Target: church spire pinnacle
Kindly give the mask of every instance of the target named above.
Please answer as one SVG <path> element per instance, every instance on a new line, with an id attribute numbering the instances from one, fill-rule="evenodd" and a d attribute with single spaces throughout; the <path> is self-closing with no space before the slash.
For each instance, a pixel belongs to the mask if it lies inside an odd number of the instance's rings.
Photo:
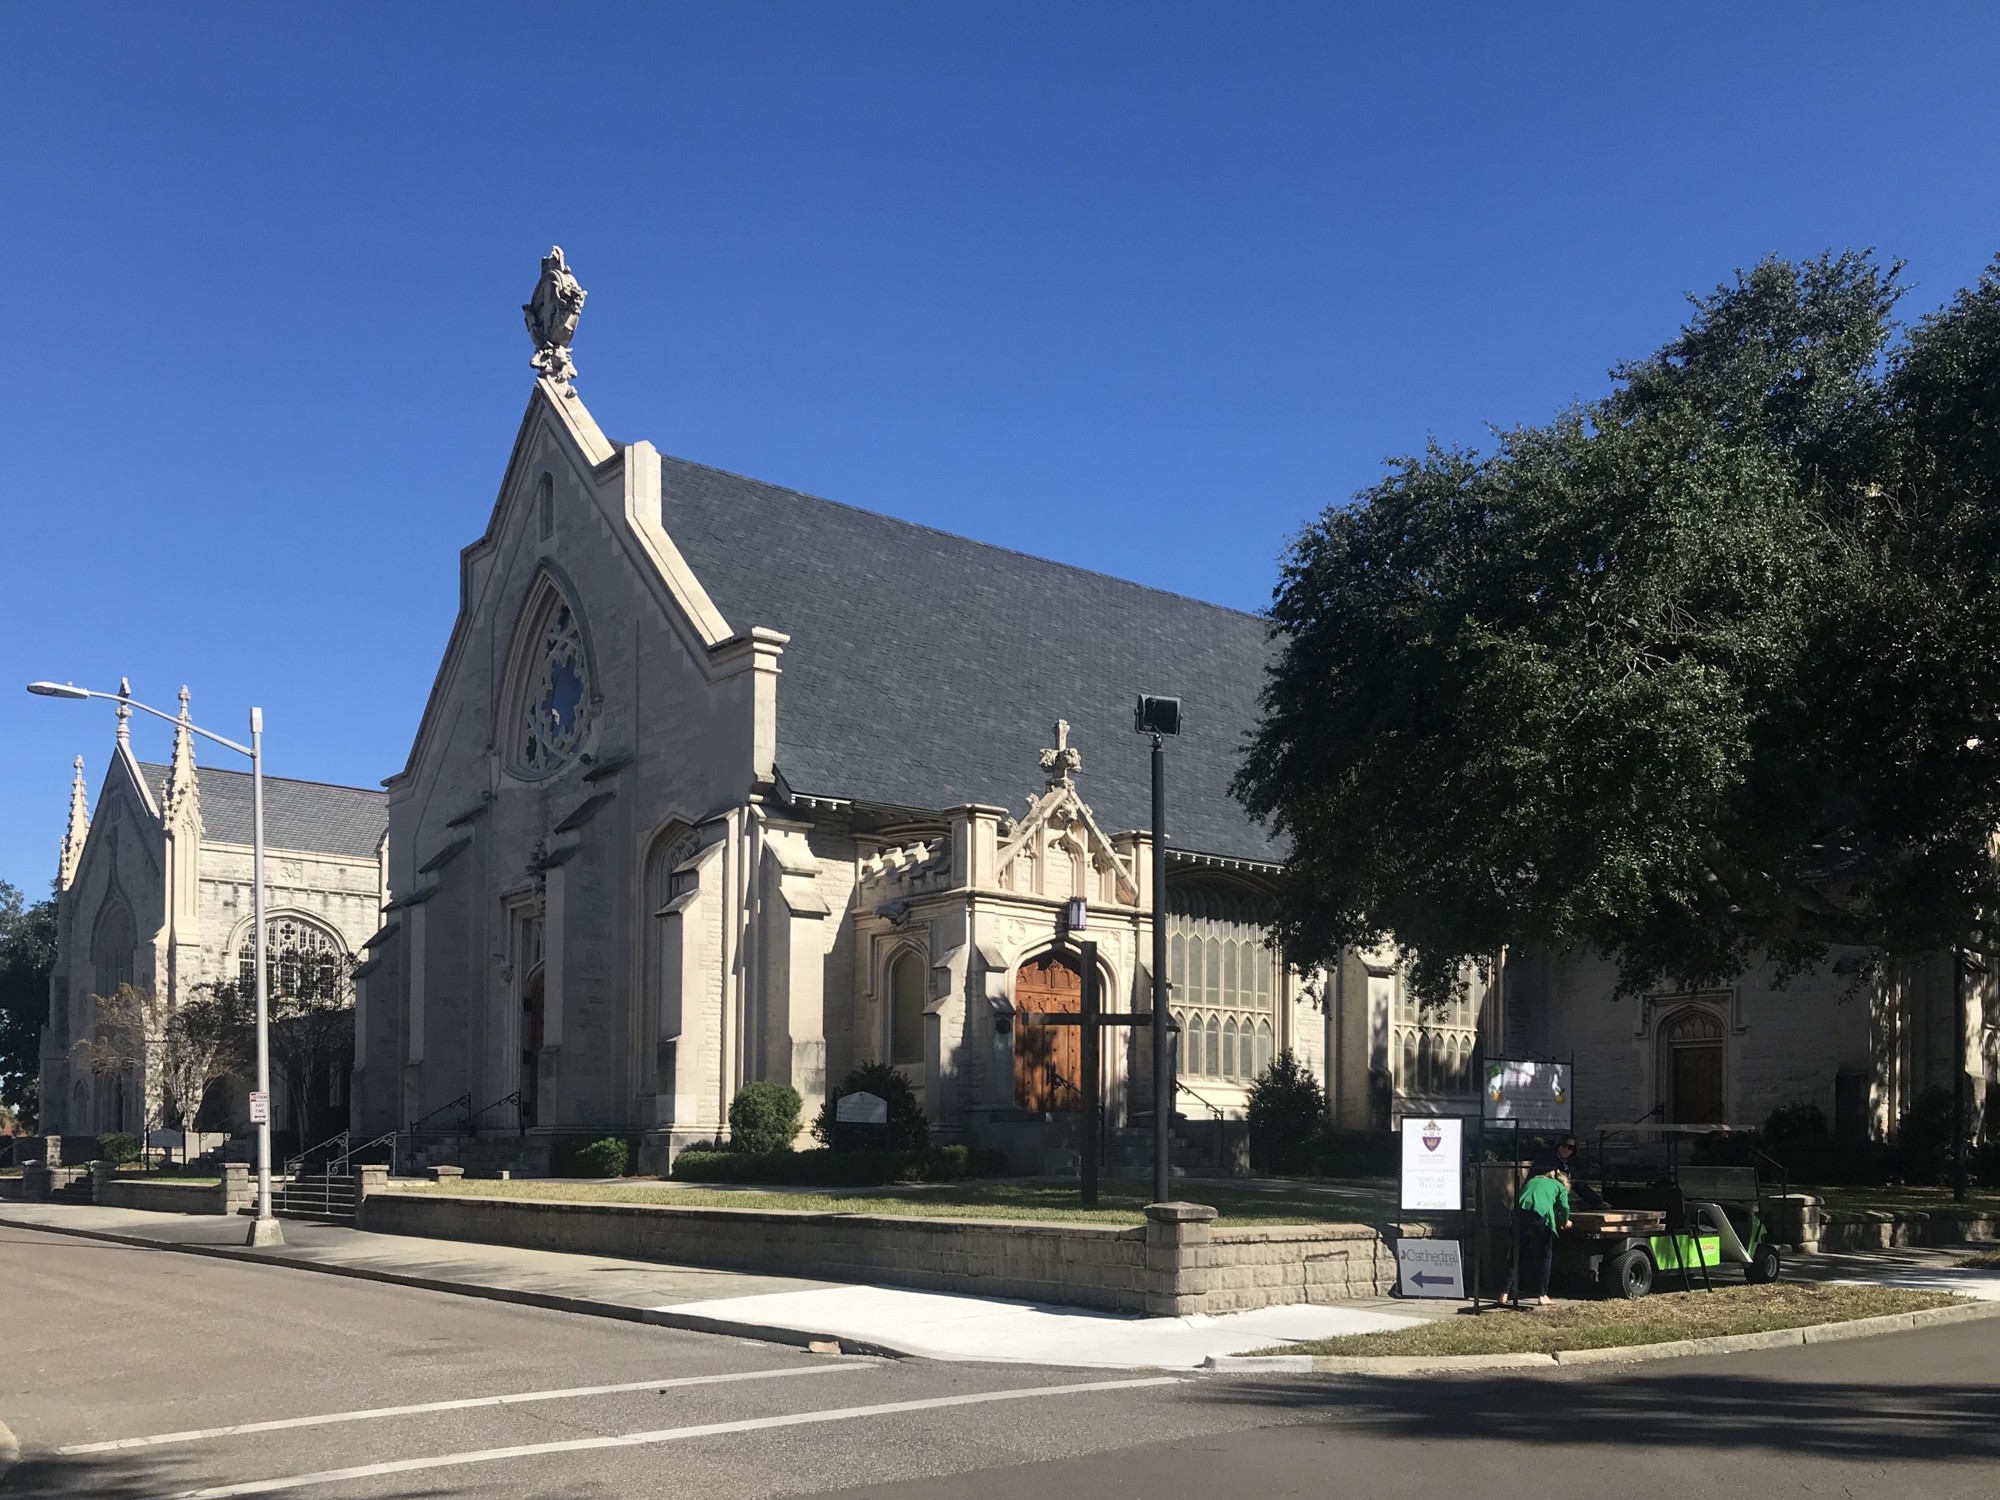
<path id="1" fill-rule="evenodd" d="M 1073 785 L 1073 778 L 1081 770 L 1081 755 L 1079 750 L 1069 745 L 1070 723 L 1066 720 L 1058 720 L 1054 726 L 1055 748 L 1045 748 L 1039 752 L 1039 764 L 1047 779 L 1050 788 Z"/>
<path id="2" fill-rule="evenodd" d="M 132 711 L 129 700 L 131 696 L 129 677 L 121 677 L 119 692 L 120 702 L 116 710 L 117 724 L 117 742 L 120 747 L 129 751 L 130 741 L 130 732 L 129 727 Z"/>
<path id="3" fill-rule="evenodd" d="M 195 823 L 199 822 L 198 786 L 193 753 L 193 737 L 189 709 L 190 690 L 184 684 L 179 691 L 180 716 L 176 726 L 172 760 L 164 797 L 163 815 L 169 823 L 175 822 L 185 809 Z"/>
<path id="4" fill-rule="evenodd" d="M 74 881 L 89 829 L 88 795 L 84 777 L 84 758 L 78 754 L 73 763 L 73 778 L 67 829 L 60 847 L 58 889 L 67 890 Z"/>

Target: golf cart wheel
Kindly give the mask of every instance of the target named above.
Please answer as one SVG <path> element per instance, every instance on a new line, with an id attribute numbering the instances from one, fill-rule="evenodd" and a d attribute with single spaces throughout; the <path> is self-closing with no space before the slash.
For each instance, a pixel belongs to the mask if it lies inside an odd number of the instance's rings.
<path id="1" fill-rule="evenodd" d="M 1779 1277 L 1781 1269 L 1781 1256 L 1775 1245 L 1766 1244 L 1759 1247 L 1745 1268 L 1745 1280 L 1753 1284 L 1763 1284 L 1775 1282 Z"/>
<path id="2" fill-rule="evenodd" d="M 1654 1283 L 1655 1267 L 1652 1257 L 1645 1249 L 1634 1248 L 1620 1254 L 1605 1264 L 1600 1275 L 1606 1297 L 1636 1300 L 1649 1294 Z"/>

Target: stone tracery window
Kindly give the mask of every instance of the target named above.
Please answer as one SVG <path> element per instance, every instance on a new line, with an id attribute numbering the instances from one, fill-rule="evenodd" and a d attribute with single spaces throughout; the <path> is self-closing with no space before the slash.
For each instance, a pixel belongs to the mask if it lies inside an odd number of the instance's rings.
<path id="1" fill-rule="evenodd" d="M 1267 928 L 1255 900 L 1250 894 L 1207 884 L 1180 888 L 1171 893 L 1168 921 L 1168 971 L 1174 1016 L 1180 1026 L 1179 1071 L 1189 1078 L 1248 1083 L 1269 1066 L 1274 1054 L 1279 986 L 1279 957 L 1266 943 Z"/>
<path id="2" fill-rule="evenodd" d="M 338 939 L 328 930 L 301 917 L 281 916 L 266 919 L 266 959 L 268 992 L 271 996 L 321 1001 L 339 998 L 343 985 L 343 950 Z M 245 931 L 238 949 L 238 979 L 246 992 L 254 987 L 256 976 L 254 927 Z"/>
<path id="3" fill-rule="evenodd" d="M 590 725 L 592 686 L 582 621 L 560 589 L 544 579 L 542 598 L 530 617 L 532 622 L 516 652 L 515 683 L 508 699 L 512 741 L 511 769 L 530 778 L 547 775 L 576 758 Z"/>

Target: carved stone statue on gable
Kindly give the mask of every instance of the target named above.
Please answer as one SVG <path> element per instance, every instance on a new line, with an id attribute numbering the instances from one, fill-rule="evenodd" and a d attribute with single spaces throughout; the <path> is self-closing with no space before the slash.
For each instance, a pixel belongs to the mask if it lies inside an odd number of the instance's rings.
<path id="1" fill-rule="evenodd" d="M 530 363 L 550 379 L 564 384 L 574 380 L 576 370 L 568 348 L 575 334 L 586 295 L 567 266 L 561 246 L 555 246 L 541 261 L 541 277 L 530 300 L 523 308 L 526 325 L 537 347 Z"/>

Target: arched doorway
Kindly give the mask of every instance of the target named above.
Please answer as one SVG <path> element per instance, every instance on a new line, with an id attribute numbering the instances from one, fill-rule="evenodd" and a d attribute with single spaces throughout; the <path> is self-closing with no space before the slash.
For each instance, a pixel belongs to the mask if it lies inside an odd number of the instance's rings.
<path id="1" fill-rule="evenodd" d="M 1031 1013 L 1081 1013 L 1082 974 L 1061 955 L 1047 954 L 1022 965 L 1014 977 L 1014 1003 L 1018 1018 L 1015 1028 L 1015 1095 L 1018 1108 L 1038 1113 L 1076 1111 L 1081 1104 L 1081 1030 L 1078 1025 L 1045 1025 L 1024 1018 Z"/>
<path id="2" fill-rule="evenodd" d="M 1661 1030 L 1661 1077 L 1669 1122 L 1680 1124 L 1718 1124 L 1726 1122 L 1725 1047 L 1722 1022 L 1712 1011 L 1696 1008 L 1681 1011 L 1670 1018 Z"/>
<path id="3" fill-rule="evenodd" d="M 525 1128 L 538 1124 L 540 1054 L 544 1043 L 544 969 L 538 965 L 529 975 L 523 987 L 522 1014 L 520 1020 L 520 1058 L 518 1111 L 520 1124 Z"/>

